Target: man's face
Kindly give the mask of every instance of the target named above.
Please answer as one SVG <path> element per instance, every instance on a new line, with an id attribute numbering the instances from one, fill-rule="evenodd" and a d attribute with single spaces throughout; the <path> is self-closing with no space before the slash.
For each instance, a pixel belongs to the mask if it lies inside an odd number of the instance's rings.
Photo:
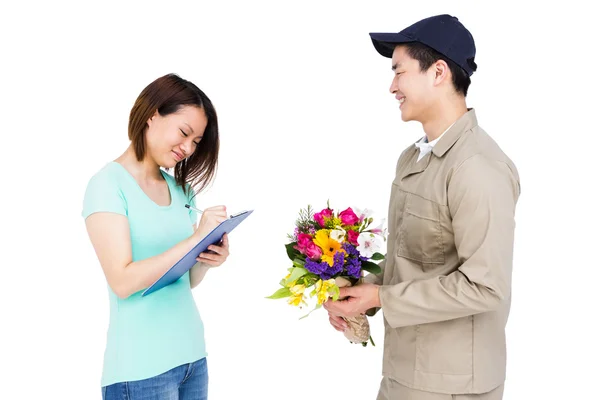
<path id="1" fill-rule="evenodd" d="M 405 46 L 400 45 L 395 48 L 392 58 L 392 68 L 394 75 L 390 88 L 390 92 L 395 95 L 400 104 L 400 108 L 403 121 L 418 121 L 423 123 L 432 104 L 435 73 L 433 64 L 429 70 L 422 72 L 418 61 L 410 57 L 406 50 Z"/>

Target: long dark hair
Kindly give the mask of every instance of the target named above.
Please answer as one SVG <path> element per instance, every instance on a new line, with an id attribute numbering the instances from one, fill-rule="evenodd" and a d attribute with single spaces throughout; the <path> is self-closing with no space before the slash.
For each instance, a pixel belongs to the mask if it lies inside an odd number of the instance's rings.
<path id="1" fill-rule="evenodd" d="M 174 171 L 174 176 L 177 184 L 183 188 L 184 193 L 188 194 L 187 182 L 190 186 L 192 191 L 199 192 L 206 188 L 214 178 L 218 163 L 219 143 L 218 123 L 216 111 L 212 103 L 205 93 L 194 84 L 174 74 L 168 74 L 157 79 L 144 88 L 136 100 L 131 110 L 129 119 L 128 134 L 133 146 L 138 161 L 142 161 L 146 153 L 145 133 L 147 129 L 147 121 L 157 111 L 162 117 L 176 112 L 184 106 L 194 106 L 204 109 L 208 122 L 201 141 L 189 157 L 176 164 Z"/>

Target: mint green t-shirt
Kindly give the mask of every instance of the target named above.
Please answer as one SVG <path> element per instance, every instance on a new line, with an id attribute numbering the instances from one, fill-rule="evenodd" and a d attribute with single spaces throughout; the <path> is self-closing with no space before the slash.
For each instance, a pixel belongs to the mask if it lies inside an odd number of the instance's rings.
<path id="1" fill-rule="evenodd" d="M 143 298 L 141 290 L 125 299 L 120 299 L 108 285 L 110 314 L 101 385 L 106 386 L 114 383 L 139 380 L 156 376 L 182 364 L 194 362 L 206 356 L 203 324 L 191 292 L 188 272 L 177 281 Z M 118 162 L 110 162 L 90 179 L 84 197 L 82 214 L 85 219 L 94 212 L 110 212 L 125 215 L 129 222 L 133 261 L 142 260 L 164 252 L 193 233 L 192 225 L 196 219 L 196 214 L 185 207 L 186 203 L 193 204 L 169 173 L 162 171 L 171 193 L 171 205 L 159 206 L 146 195 L 131 174 Z"/>

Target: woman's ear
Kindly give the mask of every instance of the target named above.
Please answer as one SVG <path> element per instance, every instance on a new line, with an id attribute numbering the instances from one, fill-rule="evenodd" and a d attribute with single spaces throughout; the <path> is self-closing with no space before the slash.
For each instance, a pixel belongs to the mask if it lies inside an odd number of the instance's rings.
<path id="1" fill-rule="evenodd" d="M 157 111 L 156 109 L 154 113 L 147 121 L 147 125 L 150 126 L 153 121 L 157 118 L 159 117 L 158 109 Z"/>

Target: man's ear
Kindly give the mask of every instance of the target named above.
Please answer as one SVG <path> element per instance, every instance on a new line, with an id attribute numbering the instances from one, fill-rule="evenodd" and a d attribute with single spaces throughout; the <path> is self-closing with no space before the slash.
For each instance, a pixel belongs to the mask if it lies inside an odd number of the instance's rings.
<path id="1" fill-rule="evenodd" d="M 439 60 L 434 63 L 432 67 L 434 68 L 435 73 L 434 84 L 437 85 L 441 84 L 442 82 L 451 76 L 450 68 L 446 62 L 442 60 Z"/>

